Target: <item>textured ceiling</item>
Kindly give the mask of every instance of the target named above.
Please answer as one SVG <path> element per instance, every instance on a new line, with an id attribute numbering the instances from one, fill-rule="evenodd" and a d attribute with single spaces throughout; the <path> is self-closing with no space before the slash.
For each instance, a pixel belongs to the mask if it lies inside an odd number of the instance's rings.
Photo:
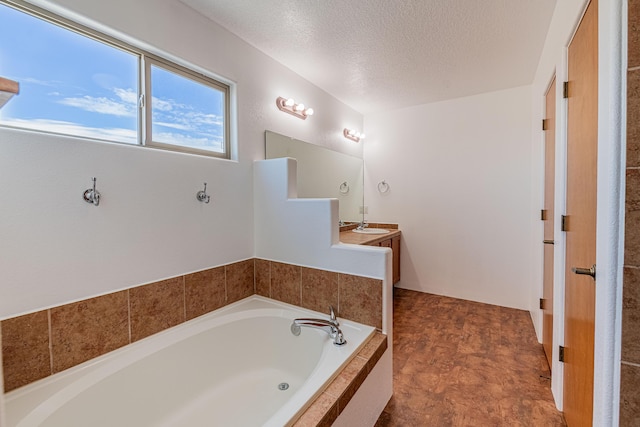
<path id="1" fill-rule="evenodd" d="M 532 83 L 556 0 L 180 0 L 358 111 L 365 114 L 498 90 Z"/>

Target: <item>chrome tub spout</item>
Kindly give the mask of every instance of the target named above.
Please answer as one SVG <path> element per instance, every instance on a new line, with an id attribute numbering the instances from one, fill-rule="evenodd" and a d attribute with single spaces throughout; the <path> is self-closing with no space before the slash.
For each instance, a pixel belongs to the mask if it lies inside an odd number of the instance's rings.
<path id="1" fill-rule="evenodd" d="M 296 336 L 300 335 L 301 331 L 301 327 L 309 327 L 323 330 L 329 334 L 333 339 L 334 345 L 341 346 L 347 343 L 342 332 L 338 326 L 336 320 L 330 320 L 307 318 L 299 318 L 294 320 L 291 326 L 291 332 Z"/>

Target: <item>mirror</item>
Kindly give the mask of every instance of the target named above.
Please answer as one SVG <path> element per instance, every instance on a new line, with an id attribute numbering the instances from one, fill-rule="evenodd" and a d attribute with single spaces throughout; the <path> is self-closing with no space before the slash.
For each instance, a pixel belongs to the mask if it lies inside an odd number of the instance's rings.
<path id="1" fill-rule="evenodd" d="M 363 159 L 334 151 L 324 147 L 308 143 L 270 131 L 265 131 L 266 159 L 289 157 L 297 159 L 298 198 L 335 198 L 339 200 L 339 219 L 344 222 L 361 222 L 360 206 L 364 206 L 363 171 Z"/>

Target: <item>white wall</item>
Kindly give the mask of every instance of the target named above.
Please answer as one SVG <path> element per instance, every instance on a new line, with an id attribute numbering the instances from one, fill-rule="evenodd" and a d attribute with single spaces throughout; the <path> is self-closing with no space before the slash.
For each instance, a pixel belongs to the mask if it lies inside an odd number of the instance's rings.
<path id="1" fill-rule="evenodd" d="M 237 84 L 237 138 L 236 161 L 228 161 L 134 147 L 100 143 L 78 139 L 0 129 L 0 319 L 161 279 L 252 257 L 254 253 L 253 234 L 252 164 L 254 160 L 264 158 L 264 130 L 268 129 L 300 139 L 360 156 L 363 148 L 356 144 L 347 144 L 341 134 L 344 127 L 362 128 L 362 116 L 217 25 L 175 0 L 106 1 L 60 0 L 56 2 L 36 1 L 42 6 L 153 52 L 178 59 Z M 277 96 L 294 96 L 314 108 L 317 114 L 304 121 L 279 111 L 274 103 Z M 92 176 L 96 176 L 103 198 L 98 208 L 86 203 L 81 198 Z M 207 205 L 199 204 L 194 197 L 206 180 L 213 201 Z"/>
<path id="2" fill-rule="evenodd" d="M 402 233 L 400 287 L 522 309 L 529 309 L 528 297 L 531 287 L 531 192 L 531 88 L 528 86 L 365 116 L 365 201 L 369 208 L 368 220 L 399 222 Z M 377 192 L 377 183 L 383 180 L 390 184 L 390 192 L 383 194 Z"/>
<path id="3" fill-rule="evenodd" d="M 334 199 L 297 198 L 297 186 L 296 179 L 297 163 L 295 159 L 287 158 L 279 158 L 254 162 L 254 201 L 256 213 L 254 219 L 256 257 L 314 268 L 380 279 L 383 281 L 382 298 L 382 330 L 392 341 L 392 258 L 390 249 L 363 245 L 344 244 L 339 242 L 338 211 L 338 201 Z"/>

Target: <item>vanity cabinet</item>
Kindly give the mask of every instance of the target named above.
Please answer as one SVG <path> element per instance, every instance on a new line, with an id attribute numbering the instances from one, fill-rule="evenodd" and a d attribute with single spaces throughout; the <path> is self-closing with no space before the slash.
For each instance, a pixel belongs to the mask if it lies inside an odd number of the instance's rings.
<path id="1" fill-rule="evenodd" d="M 393 285 L 400 281 L 400 235 L 391 238 L 380 241 L 371 245 L 383 247 L 388 247 L 392 249 L 392 277 Z"/>
<path id="2" fill-rule="evenodd" d="M 345 226 L 345 228 L 341 228 L 340 235 L 340 240 L 342 243 L 373 246 L 388 247 L 392 249 L 392 282 L 395 284 L 400 281 L 400 242 L 401 232 L 395 227 L 390 227 L 386 223 L 383 227 L 390 228 L 390 233 L 385 235 L 373 234 L 362 234 L 352 232 L 356 225 Z"/>

